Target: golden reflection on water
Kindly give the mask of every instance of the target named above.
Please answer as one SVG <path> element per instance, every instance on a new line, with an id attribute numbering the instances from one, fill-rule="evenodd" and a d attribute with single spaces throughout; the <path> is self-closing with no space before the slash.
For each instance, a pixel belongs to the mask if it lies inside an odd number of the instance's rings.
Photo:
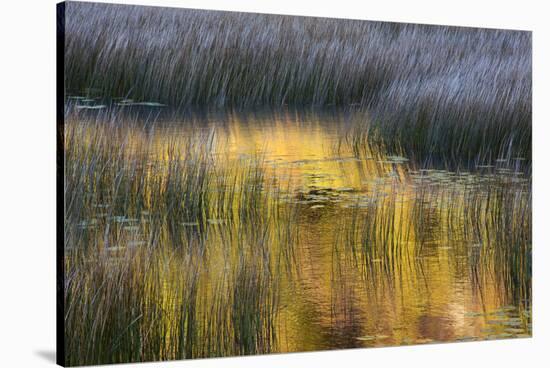
<path id="1" fill-rule="evenodd" d="M 345 250 L 335 255 L 335 239 L 358 198 L 392 193 L 401 199 L 394 214 L 394 228 L 410 234 L 412 205 L 417 184 L 411 181 L 403 162 L 387 163 L 380 152 L 364 158 L 356 158 L 350 150 L 335 150 L 343 130 L 341 121 L 300 120 L 292 115 L 269 116 L 265 121 L 242 122 L 236 114 L 224 119 L 224 129 L 216 129 L 219 141 L 225 143 L 218 146 L 220 157 L 238 161 L 248 157 L 261 157 L 262 168 L 268 173 L 268 178 L 275 179 L 280 189 L 290 187 L 291 197 L 300 203 L 300 195 L 326 189 L 336 194 L 330 197 L 302 201 L 303 207 L 299 220 L 299 239 L 296 245 L 298 273 L 284 280 L 278 330 L 278 351 L 300 351 L 367 346 L 380 346 L 452 341 L 467 341 L 479 339 L 530 335 L 530 326 L 525 317 L 529 313 L 504 298 L 501 286 L 489 278 L 475 281 L 468 261 L 472 248 L 467 239 L 449 239 L 446 235 L 424 229 L 431 240 L 419 255 L 413 232 L 400 254 L 372 260 L 370 274 L 367 278 L 359 262 Z M 392 269 L 385 268 L 384 262 L 392 263 Z M 208 128 L 216 127 L 215 120 Z"/>
<path id="2" fill-rule="evenodd" d="M 138 130 L 127 135 L 128 147 L 147 148 L 148 155 L 161 162 L 170 160 L 170 147 L 186 147 L 197 133 L 211 137 L 207 148 L 214 167 L 247 169 L 247 165 L 258 165 L 263 172 L 264 189 L 273 200 L 258 207 L 254 225 L 264 230 L 257 232 L 238 209 L 234 209 L 235 219 L 209 218 L 204 250 L 180 263 L 169 251 L 161 257 L 171 260 L 168 266 L 159 268 L 165 286 L 162 298 L 167 322 L 177 319 L 173 300 L 190 291 L 179 285 L 183 278 L 196 278 L 200 318 L 204 319 L 197 338 L 207 340 L 212 328 L 227 329 L 227 335 L 235 334 L 236 322 L 227 305 L 235 305 L 237 299 L 251 305 L 243 313 L 263 317 L 250 320 L 260 331 L 246 348 L 242 340 L 232 353 L 284 352 L 379 346 L 531 336 L 530 301 L 509 289 L 514 287 L 498 277 L 511 267 L 498 254 L 500 228 L 491 215 L 500 208 L 502 199 L 486 189 L 496 180 L 507 181 L 494 175 L 488 179 L 464 173 L 459 175 L 442 171 L 412 171 L 403 158 L 390 159 L 377 151 L 357 158 L 340 140 L 346 130 L 346 120 L 339 117 L 300 116 L 289 114 L 263 115 L 245 119 L 235 113 L 196 124 L 177 121 L 164 124 L 147 133 Z M 474 223 L 468 212 L 472 203 L 481 208 L 486 225 L 483 229 L 471 229 Z M 288 209 L 292 215 L 288 231 L 281 230 L 284 220 L 273 220 L 273 211 L 279 207 Z M 520 185 L 506 184 L 520 207 L 530 200 Z M 197 235 L 198 224 L 183 222 L 190 240 Z M 232 342 L 221 343 L 211 355 L 223 355 Z M 174 242 L 166 229 L 161 237 L 164 243 Z M 147 172 L 151 177 L 167 175 L 161 170 Z M 251 186 L 245 179 L 237 179 L 237 187 Z M 230 208 L 239 200 L 224 198 Z"/>

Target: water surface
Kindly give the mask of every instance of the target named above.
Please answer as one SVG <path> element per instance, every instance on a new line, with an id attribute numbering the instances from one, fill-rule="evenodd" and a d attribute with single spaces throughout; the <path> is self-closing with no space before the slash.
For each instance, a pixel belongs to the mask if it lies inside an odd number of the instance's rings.
<path id="1" fill-rule="evenodd" d="M 190 291 L 182 286 L 181 272 L 192 274 L 195 327 L 183 324 L 187 332 L 194 327 L 197 338 L 207 340 L 216 328 L 227 330 L 227 341 L 212 349 L 190 348 L 185 357 L 227 354 L 228 345 L 234 354 L 285 352 L 522 337 L 531 336 L 530 251 L 530 179 L 518 166 L 519 158 L 503 159 L 469 171 L 425 166 L 399 155 L 367 147 L 358 155 L 348 139 L 356 120 L 351 113 L 333 112 L 321 114 L 287 112 L 250 114 L 230 113 L 205 114 L 199 118 L 166 119 L 155 123 L 132 123 L 125 128 L 124 148 L 148 158 L 146 183 L 166 180 L 174 156 L 200 161 L 206 172 L 223 179 L 209 181 L 207 200 L 209 208 L 204 217 L 163 218 L 158 243 L 162 245 L 154 271 L 164 286 L 161 294 L 143 294 L 145 299 L 164 305 L 167 326 L 174 324 L 182 296 L 173 290 Z M 81 231 L 94 231 L 95 244 L 102 243 L 107 233 L 118 232 L 106 247 L 112 259 L 127 258 L 131 249 L 145 249 L 152 238 L 153 205 L 138 216 L 118 210 L 89 219 L 79 219 Z M 98 127 L 82 118 L 74 124 L 84 131 Z M 188 245 L 183 253 L 171 249 L 181 242 Z M 154 194 L 149 193 L 145 203 L 153 202 Z M 100 208 L 114 205 L 96 202 Z"/>

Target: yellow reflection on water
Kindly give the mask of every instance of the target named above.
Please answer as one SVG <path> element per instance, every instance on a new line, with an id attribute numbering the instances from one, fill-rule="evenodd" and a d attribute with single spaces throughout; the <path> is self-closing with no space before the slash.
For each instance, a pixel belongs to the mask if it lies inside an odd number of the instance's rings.
<path id="1" fill-rule="evenodd" d="M 390 160 L 380 151 L 357 157 L 349 146 L 341 145 L 347 121 L 333 116 L 297 115 L 287 113 L 243 119 L 239 114 L 229 114 L 194 124 L 174 120 L 147 132 L 131 126 L 117 141 L 133 154 L 142 154 L 141 160 L 151 161 L 144 171 L 143 193 L 145 213 L 160 211 L 153 205 L 166 195 L 170 175 L 181 175 L 173 166 L 180 161 L 200 163 L 196 170 L 206 167 L 210 178 L 204 200 L 210 207 L 203 210 L 204 220 L 175 219 L 159 213 L 160 232 L 153 232 L 152 220 L 139 230 L 141 237 L 162 247 L 148 271 L 151 279 L 146 284 L 151 291 L 158 282 L 163 288 L 148 296 L 162 307 L 166 335 L 161 355 L 170 358 L 299 351 L 485 339 L 530 335 L 530 312 L 506 282 L 494 277 L 511 267 L 501 255 L 498 216 L 509 192 L 487 186 L 484 181 L 442 172 L 413 174 L 405 159 Z M 516 207 L 523 208 L 530 199 L 511 187 Z M 201 341 L 181 351 L 181 336 L 185 331 L 187 341 Z M 481 209 L 483 220 L 469 214 L 473 203 Z M 97 231 L 99 244 L 113 228 Z M 486 221 L 483 229 L 472 228 L 480 220 Z M 115 242 L 129 241 L 117 234 Z"/>

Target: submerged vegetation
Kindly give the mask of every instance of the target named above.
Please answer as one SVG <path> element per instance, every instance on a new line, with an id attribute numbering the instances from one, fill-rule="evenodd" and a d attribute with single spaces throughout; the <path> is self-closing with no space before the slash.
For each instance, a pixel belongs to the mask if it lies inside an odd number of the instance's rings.
<path id="1" fill-rule="evenodd" d="M 72 365 L 116 363 L 439 342 L 531 336 L 531 36 L 528 32 L 466 28 L 68 2 L 65 21 L 64 228 L 64 282 L 65 364 Z"/>

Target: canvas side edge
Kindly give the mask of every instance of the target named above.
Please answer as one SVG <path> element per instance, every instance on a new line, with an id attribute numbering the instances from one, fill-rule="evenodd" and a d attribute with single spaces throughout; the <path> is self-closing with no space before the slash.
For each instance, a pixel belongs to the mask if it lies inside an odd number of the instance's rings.
<path id="1" fill-rule="evenodd" d="M 65 20 L 66 2 L 56 3 L 56 118 L 56 362 L 58 365 L 65 366 L 65 332 L 64 315 L 65 311 L 64 298 L 64 185 L 64 74 L 65 26 Z"/>

